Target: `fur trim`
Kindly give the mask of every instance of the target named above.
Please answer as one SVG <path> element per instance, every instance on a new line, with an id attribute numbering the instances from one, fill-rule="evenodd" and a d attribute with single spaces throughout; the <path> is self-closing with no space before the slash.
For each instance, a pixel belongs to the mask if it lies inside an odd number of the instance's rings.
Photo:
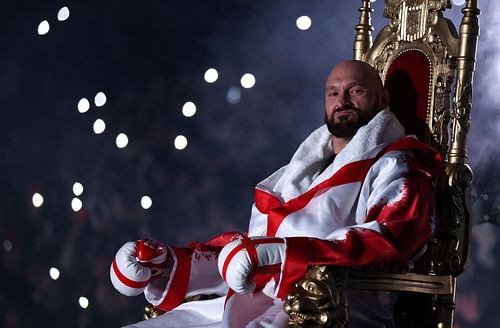
<path id="1" fill-rule="evenodd" d="M 298 148 L 288 165 L 280 169 L 257 185 L 259 189 L 269 192 L 280 198 L 285 202 L 301 194 L 332 175 L 343 166 L 354 161 L 370 157 L 370 153 L 395 141 L 404 136 L 404 129 L 394 115 L 386 108 L 378 113 L 368 124 L 360 128 L 352 139 L 340 153 L 336 155 L 334 161 L 322 172 L 328 160 L 334 155 L 331 140 L 332 136 L 324 124 L 308 136 Z"/>

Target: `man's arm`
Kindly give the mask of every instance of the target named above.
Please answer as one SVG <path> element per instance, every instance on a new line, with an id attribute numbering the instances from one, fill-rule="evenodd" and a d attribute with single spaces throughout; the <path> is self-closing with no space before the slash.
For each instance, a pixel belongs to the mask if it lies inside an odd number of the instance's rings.
<path id="1" fill-rule="evenodd" d="M 304 275 L 309 266 L 320 265 L 334 265 L 353 268 L 393 266 L 403 269 L 411 265 L 411 262 L 432 236 L 434 199 L 433 175 L 438 172 L 439 163 L 428 162 L 418 153 L 414 156 L 402 153 L 392 153 L 379 159 L 365 181 L 359 201 L 367 203 L 363 215 L 357 214 L 359 224 L 335 231 L 330 237 L 324 240 L 315 238 L 297 237 L 286 238 L 286 253 L 278 295 L 284 297 L 290 286 Z"/>
<path id="2" fill-rule="evenodd" d="M 126 296 L 134 296 L 143 292 L 147 301 L 161 310 L 168 311 L 174 308 L 183 302 L 185 298 L 202 294 L 210 294 L 223 295 L 227 292 L 228 288 L 217 269 L 217 261 L 218 255 L 223 246 L 234 239 L 243 237 L 240 233 L 229 232 L 218 236 L 205 243 L 196 242 L 184 248 L 179 248 L 171 246 L 162 246 L 168 253 L 162 252 L 164 259 L 160 264 L 155 264 L 151 261 L 143 259 L 141 255 L 141 246 L 145 241 L 128 242 L 118 251 L 110 269 L 111 280 L 116 289 Z M 156 245 L 164 245 L 155 241 L 147 241 Z"/>
<path id="3" fill-rule="evenodd" d="M 433 177 L 439 170 L 440 165 L 435 152 L 424 150 L 417 151 L 415 157 L 400 151 L 390 152 L 380 158 L 373 166 L 366 178 L 361 191 L 356 219 L 357 224 L 336 230 L 324 239 L 305 237 L 290 237 L 282 239 L 283 243 L 274 242 L 275 246 L 263 245 L 265 239 L 254 239 L 244 241 L 244 248 L 238 240 L 225 247 L 238 250 L 248 255 L 242 256 L 230 250 L 222 251 L 219 261 L 219 269 L 224 277 L 229 274 L 231 279 L 226 279 L 231 288 L 245 292 L 249 288 L 248 278 L 261 271 L 276 270 L 276 274 L 280 277 L 276 295 L 283 298 L 293 283 L 303 277 L 308 267 L 315 265 L 334 265 L 348 267 L 362 267 L 394 265 L 401 269 L 410 264 L 411 260 L 422 248 L 432 235 L 433 196 Z M 242 263 L 247 259 L 251 263 Z"/>

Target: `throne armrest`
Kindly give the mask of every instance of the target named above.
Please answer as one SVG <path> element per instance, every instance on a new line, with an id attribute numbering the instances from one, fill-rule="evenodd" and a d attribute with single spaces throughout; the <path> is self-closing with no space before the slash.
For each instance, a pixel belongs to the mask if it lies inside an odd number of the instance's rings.
<path id="1" fill-rule="evenodd" d="M 290 316 L 289 325 L 293 327 L 309 327 L 340 328 L 347 327 L 348 317 L 348 305 L 344 293 L 348 290 L 365 290 L 419 293 L 425 295 L 433 295 L 436 308 L 436 318 L 439 327 L 451 327 L 452 317 L 449 317 L 448 307 L 454 307 L 454 298 L 456 278 L 451 275 L 442 276 L 411 273 L 391 273 L 340 268 L 329 266 L 318 266 L 310 268 L 304 278 L 295 283 L 294 288 L 285 301 L 284 310 Z"/>

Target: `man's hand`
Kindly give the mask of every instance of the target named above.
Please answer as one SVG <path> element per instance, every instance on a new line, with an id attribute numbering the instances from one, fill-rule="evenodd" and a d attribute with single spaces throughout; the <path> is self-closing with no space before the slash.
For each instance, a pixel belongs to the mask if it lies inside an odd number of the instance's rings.
<path id="1" fill-rule="evenodd" d="M 273 274 L 281 272 L 281 265 L 285 256 L 285 240 L 281 238 L 244 238 L 230 242 L 223 248 L 219 256 L 218 263 L 219 272 L 230 288 L 239 293 L 250 293 L 254 291 L 255 287 L 255 275 L 261 273 Z"/>
<path id="2" fill-rule="evenodd" d="M 160 242 L 149 240 L 137 240 L 139 241 L 125 243 L 118 251 L 111 265 L 110 272 L 110 276 L 113 286 L 122 294 L 126 296 L 135 296 L 142 293 L 152 278 L 164 273 L 168 263 L 169 254 L 166 246 Z"/>

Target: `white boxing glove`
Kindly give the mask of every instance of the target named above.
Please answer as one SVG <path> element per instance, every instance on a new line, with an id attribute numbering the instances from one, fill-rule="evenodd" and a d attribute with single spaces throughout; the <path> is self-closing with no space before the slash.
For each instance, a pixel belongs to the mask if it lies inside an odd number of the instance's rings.
<path id="1" fill-rule="evenodd" d="M 160 275 L 166 271 L 169 258 L 168 248 L 160 242 L 149 240 L 139 240 L 135 242 L 131 241 L 124 244 L 117 252 L 110 268 L 110 275 L 111 281 L 116 290 L 126 296 L 136 296 L 143 292 L 153 277 Z"/>
<path id="2" fill-rule="evenodd" d="M 285 257 L 285 240 L 281 238 L 248 238 L 244 238 L 233 241 L 224 246 L 219 255 L 218 264 L 218 268 L 221 275 L 231 289 L 238 293 L 250 293 L 254 291 L 255 287 L 255 274 L 262 273 L 279 273 L 281 270 L 281 265 Z"/>

